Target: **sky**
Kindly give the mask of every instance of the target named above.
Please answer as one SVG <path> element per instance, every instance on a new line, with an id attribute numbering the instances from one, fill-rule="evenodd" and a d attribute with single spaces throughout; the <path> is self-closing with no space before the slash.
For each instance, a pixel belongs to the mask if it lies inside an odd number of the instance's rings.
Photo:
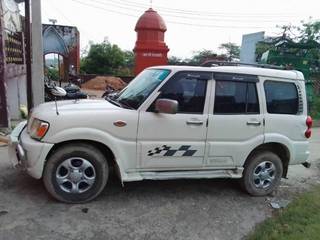
<path id="1" fill-rule="evenodd" d="M 169 56 L 176 56 L 182 58 L 190 57 L 196 51 L 207 49 L 222 53 L 218 46 L 222 43 L 231 42 L 241 45 L 242 34 L 265 31 L 267 36 L 281 35 L 281 30 L 275 26 L 287 24 L 299 25 L 301 20 L 308 20 L 310 16 L 315 20 L 320 20 L 320 1 L 314 0 L 264 0 L 224 0 L 220 1 L 206 0 L 189 1 L 183 0 L 131 0 L 42 0 L 42 23 L 49 23 L 49 19 L 56 19 L 58 24 L 76 26 L 80 32 L 81 49 L 85 50 L 90 42 L 99 43 L 105 39 L 125 50 L 133 50 L 136 39 L 135 25 L 139 18 L 150 6 L 160 14 L 166 23 L 168 29 L 165 36 L 165 41 L 170 49 Z"/>

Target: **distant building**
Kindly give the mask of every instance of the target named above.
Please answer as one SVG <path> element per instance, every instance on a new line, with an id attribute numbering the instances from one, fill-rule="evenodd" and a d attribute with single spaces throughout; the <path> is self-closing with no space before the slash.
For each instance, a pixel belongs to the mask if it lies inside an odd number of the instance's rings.
<path id="1" fill-rule="evenodd" d="M 55 25 L 47 24 L 42 24 L 43 36 L 43 56 L 53 53 L 62 56 L 62 63 L 58 62 L 61 78 L 65 81 L 69 81 L 69 74 L 78 75 L 80 70 L 80 36 L 79 32 L 77 28 L 72 26 Z"/>
<path id="2" fill-rule="evenodd" d="M 165 33 L 167 29 L 165 23 L 163 19 L 157 12 L 150 8 L 140 17 L 136 25 L 135 30 L 137 33 L 137 39 L 134 50 L 135 56 L 135 69 L 134 71 L 136 75 L 146 68 L 151 66 L 160 65 L 164 65 L 168 64 L 168 59 L 167 54 L 169 49 L 164 40 L 165 36 Z"/>
<path id="3" fill-rule="evenodd" d="M 23 23 L 19 14 L 18 5 L 17 3 L 22 1 L 6 0 L 0 0 L 0 127 L 8 127 L 10 124 L 10 119 L 20 119 L 20 105 L 27 105 L 26 88 L 26 74 L 25 55 L 24 36 L 22 28 Z"/>
<path id="4" fill-rule="evenodd" d="M 264 40 L 265 32 L 258 32 L 256 33 L 246 34 L 242 36 L 242 42 L 240 52 L 240 62 L 252 64 L 255 64 L 256 62 L 256 52 L 255 54 L 256 48 L 256 44 L 259 42 Z"/>

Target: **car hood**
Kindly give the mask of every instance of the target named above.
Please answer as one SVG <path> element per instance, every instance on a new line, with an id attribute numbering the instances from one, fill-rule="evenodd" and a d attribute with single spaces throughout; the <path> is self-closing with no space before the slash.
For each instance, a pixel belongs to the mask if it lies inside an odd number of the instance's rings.
<path id="1" fill-rule="evenodd" d="M 121 108 L 111 103 L 106 100 L 101 99 L 97 100 L 87 99 L 84 99 L 80 100 L 73 100 L 57 101 L 57 108 L 59 113 L 68 112 L 87 111 L 108 110 L 117 110 L 121 109 Z M 34 111 L 35 115 L 37 113 L 52 112 L 56 112 L 56 106 L 55 102 L 49 102 L 42 104 L 35 108 Z"/>

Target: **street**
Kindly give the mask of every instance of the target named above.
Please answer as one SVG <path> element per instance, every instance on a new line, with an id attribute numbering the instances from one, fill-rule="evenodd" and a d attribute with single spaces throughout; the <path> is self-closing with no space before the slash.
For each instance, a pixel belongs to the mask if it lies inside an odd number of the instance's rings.
<path id="1" fill-rule="evenodd" d="M 311 155 L 312 167 L 306 170 L 302 165 L 290 167 L 288 179 L 283 179 L 279 191 L 272 196 L 264 197 L 252 197 L 241 191 L 236 180 L 217 179 L 207 180 L 148 181 L 128 183 L 123 187 L 115 177 L 111 177 L 102 195 L 92 202 L 80 205 L 63 204 L 56 201 L 49 196 L 40 180 L 35 180 L 26 174 L 12 168 L 7 156 L 7 147 L 0 147 L 0 240 L 69 239 L 188 239 L 196 240 L 201 239 L 241 239 L 249 233 L 256 224 L 271 216 L 274 210 L 270 207 L 270 202 L 291 200 L 299 193 L 305 191 L 315 184 L 320 184 L 320 128 L 315 128 L 311 142 Z"/>

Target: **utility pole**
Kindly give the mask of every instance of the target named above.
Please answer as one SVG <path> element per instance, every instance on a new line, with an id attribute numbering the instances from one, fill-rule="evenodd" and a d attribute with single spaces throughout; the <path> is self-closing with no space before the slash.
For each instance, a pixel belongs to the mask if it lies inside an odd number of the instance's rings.
<path id="1" fill-rule="evenodd" d="M 3 11 L 1 3 L 0 6 L 0 57 L 0 107 L 0 127 L 10 127 L 10 123 L 8 115 L 7 103 L 6 90 L 5 86 L 6 72 L 5 68 L 6 66 L 5 51 L 4 26 Z"/>
<path id="2" fill-rule="evenodd" d="M 41 10 L 41 0 L 32 0 L 31 8 L 32 16 L 32 24 L 31 28 L 32 36 L 32 87 L 33 101 L 34 107 L 44 102 L 44 74 L 43 51 L 42 27 Z"/>
<path id="3" fill-rule="evenodd" d="M 31 37 L 30 18 L 30 0 L 25 0 L 25 33 L 26 45 L 25 49 L 26 53 L 26 75 L 27 99 L 27 103 L 28 113 L 32 109 L 34 105 L 33 102 L 32 81 L 32 68 L 31 49 Z"/>

